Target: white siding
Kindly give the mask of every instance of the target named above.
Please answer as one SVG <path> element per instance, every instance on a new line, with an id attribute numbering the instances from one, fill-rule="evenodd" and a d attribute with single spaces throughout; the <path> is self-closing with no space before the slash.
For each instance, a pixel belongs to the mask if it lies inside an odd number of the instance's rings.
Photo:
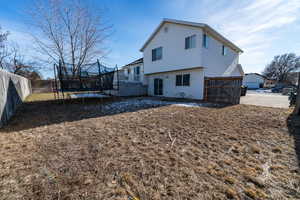
<path id="1" fill-rule="evenodd" d="M 222 56 L 222 47 L 223 43 L 215 39 L 208 33 L 208 48 L 202 47 L 202 42 L 203 32 L 201 28 L 175 24 L 165 23 L 143 51 L 144 56 L 145 74 L 153 73 L 176 70 L 198 67 L 205 67 L 205 76 L 215 77 L 216 76 L 222 76 L 227 69 L 233 65 L 235 67 L 239 62 L 239 53 L 238 53 L 225 45 L 227 50 L 226 55 Z M 196 35 L 196 48 L 189 49 L 185 49 L 185 38 L 192 35 Z M 163 47 L 162 60 L 152 61 L 152 50 L 159 47 Z M 169 28 L 167 32 L 165 32 L 165 27 Z M 241 75 L 236 73 L 235 73 L 235 75 Z"/>
<path id="2" fill-rule="evenodd" d="M 225 71 L 232 65 L 236 66 L 238 64 L 239 60 L 239 54 L 228 47 L 226 47 L 227 49 L 226 55 L 222 56 L 222 46 L 223 44 L 209 35 L 208 36 L 208 48 L 202 48 L 202 66 L 205 67 L 205 76 L 214 77 L 222 76 Z M 235 74 L 239 76 L 241 75 L 239 74 Z"/>
<path id="3" fill-rule="evenodd" d="M 202 69 L 194 69 L 192 70 L 186 70 L 171 72 L 156 74 L 151 75 L 147 75 L 148 83 L 148 93 L 150 96 L 154 96 L 154 80 L 155 78 L 159 78 L 163 79 L 163 95 L 161 96 L 167 97 L 180 98 L 185 97 L 183 98 L 198 99 L 203 99 L 204 81 L 204 74 Z M 178 74 L 190 74 L 190 86 L 176 86 L 176 75 L 180 75 Z"/>
<path id="4" fill-rule="evenodd" d="M 162 27 L 151 41 L 144 50 L 144 58 L 145 74 L 161 72 L 182 69 L 196 67 L 200 67 L 201 65 L 202 31 L 200 28 L 179 25 L 167 23 L 162 26 Z M 185 49 L 185 38 L 192 35 L 196 35 L 196 48 L 189 49 Z M 162 54 L 162 60 L 152 61 L 152 50 L 158 47 L 163 47 Z M 169 30 L 165 33 L 165 27 Z"/>
<path id="5" fill-rule="evenodd" d="M 164 96 L 169 97 L 181 97 L 181 94 L 184 93 L 185 98 L 199 99 L 203 99 L 204 76 L 212 77 L 227 76 L 240 76 L 244 75 L 237 68 L 239 60 L 239 53 L 226 46 L 226 55 L 222 55 L 222 47 L 223 43 L 215 39 L 208 33 L 208 47 L 206 48 L 202 47 L 203 28 L 169 23 L 165 23 L 143 50 L 144 62 L 144 71 L 145 77 L 144 82 L 148 84 L 148 95 L 154 95 L 154 78 L 162 78 L 164 82 Z M 178 70 L 183 71 L 197 67 L 203 67 L 203 69 L 195 69 L 191 71 L 191 85 L 188 87 L 176 86 L 175 83 L 176 74 L 178 74 Z M 196 34 L 196 48 L 185 49 L 185 38 Z M 160 60 L 152 61 L 152 50 L 159 47 L 162 47 L 162 59 Z M 230 73 L 224 73 L 228 71 Z"/>

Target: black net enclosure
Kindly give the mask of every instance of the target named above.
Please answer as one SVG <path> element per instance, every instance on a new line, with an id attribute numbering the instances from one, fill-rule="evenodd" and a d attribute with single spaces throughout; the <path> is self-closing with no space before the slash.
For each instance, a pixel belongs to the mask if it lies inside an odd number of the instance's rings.
<path id="1" fill-rule="evenodd" d="M 57 91 L 62 92 L 90 91 L 97 91 L 110 90 L 114 89 L 113 84 L 114 86 L 114 77 L 117 72 L 117 67 L 108 67 L 100 63 L 98 59 L 97 62 L 93 63 L 80 65 L 80 67 L 74 66 L 75 65 L 60 62 L 54 65 L 55 85 Z"/>

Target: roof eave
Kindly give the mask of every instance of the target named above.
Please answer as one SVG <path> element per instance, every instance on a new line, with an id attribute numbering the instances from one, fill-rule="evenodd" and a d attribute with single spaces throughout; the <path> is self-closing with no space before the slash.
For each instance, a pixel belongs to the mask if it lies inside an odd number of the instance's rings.
<path id="1" fill-rule="evenodd" d="M 241 49 L 223 36 L 208 25 L 203 23 L 185 22 L 186 21 L 174 20 L 165 18 L 158 26 L 155 30 L 144 44 L 140 50 L 140 52 L 143 52 L 146 47 L 154 37 L 164 23 L 171 23 L 183 25 L 196 27 L 204 29 L 217 37 L 224 42 L 233 49 L 240 53 L 243 53 L 243 50 Z"/>

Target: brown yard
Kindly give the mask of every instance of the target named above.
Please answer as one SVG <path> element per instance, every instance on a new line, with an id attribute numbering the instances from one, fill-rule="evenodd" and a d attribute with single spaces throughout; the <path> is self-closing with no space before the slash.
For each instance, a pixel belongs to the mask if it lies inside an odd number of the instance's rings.
<path id="1" fill-rule="evenodd" d="M 170 105 L 153 108 L 136 108 L 115 111 L 103 108 L 97 100 L 86 102 L 79 101 L 71 103 L 60 104 L 54 101 L 39 101 L 33 95 L 20 109 L 9 125 L 0 131 L 0 199 L 112 199 L 116 200 L 189 199 L 300 199 L 300 176 L 296 151 L 297 147 L 296 137 L 287 126 L 288 109 L 281 109 L 242 105 L 219 108 L 197 107 L 186 107 Z M 43 99 L 48 99 L 46 94 Z"/>

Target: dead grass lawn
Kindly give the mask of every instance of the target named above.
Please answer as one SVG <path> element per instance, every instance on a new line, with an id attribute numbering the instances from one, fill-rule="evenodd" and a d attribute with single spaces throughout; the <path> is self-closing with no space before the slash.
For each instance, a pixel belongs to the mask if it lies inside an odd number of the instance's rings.
<path id="1" fill-rule="evenodd" d="M 187 199 L 300 199 L 300 177 L 295 150 L 294 139 L 288 132 L 286 120 L 290 111 L 283 109 L 279 109 L 240 105 L 218 109 L 201 107 L 201 108 L 169 106 L 148 109 L 112 115 L 97 116 L 92 110 L 79 109 L 83 104 L 75 104 L 68 107 L 47 102 L 34 105 L 29 104 L 22 108 L 9 126 L 0 131 L 0 199 L 112 199 L 116 200 Z"/>

